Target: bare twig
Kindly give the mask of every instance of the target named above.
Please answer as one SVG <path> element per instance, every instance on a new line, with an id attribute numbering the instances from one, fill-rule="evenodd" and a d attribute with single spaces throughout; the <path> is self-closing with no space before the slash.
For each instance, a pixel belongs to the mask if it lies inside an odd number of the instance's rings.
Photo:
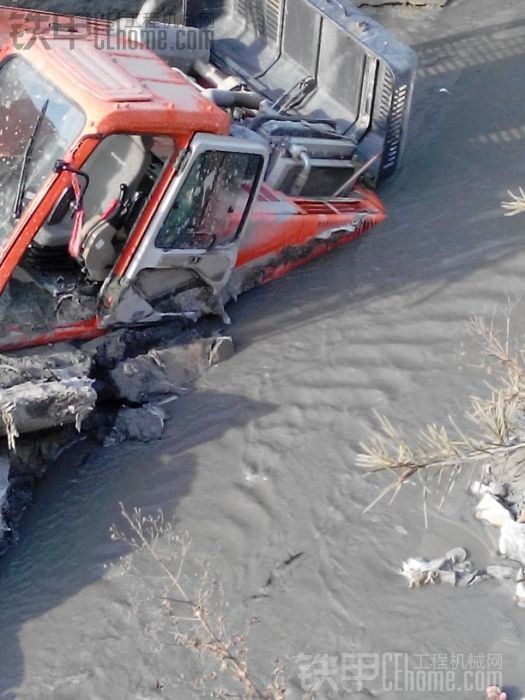
<path id="1" fill-rule="evenodd" d="M 161 512 L 154 516 L 145 516 L 140 508 L 135 508 L 130 514 L 121 503 L 121 514 L 131 533 L 125 533 L 113 526 L 111 530 L 112 539 L 126 542 L 133 550 L 146 552 L 157 567 L 162 579 L 167 583 L 167 592 L 161 596 L 162 607 L 174 624 L 189 623 L 194 627 L 187 633 L 176 632 L 176 643 L 199 652 L 207 652 L 219 660 L 221 669 L 227 672 L 232 679 L 242 686 L 242 698 L 264 700 L 282 700 L 286 697 L 282 677 L 282 666 L 277 663 L 267 687 L 263 687 L 253 676 L 248 666 L 245 634 L 231 634 L 225 619 L 214 612 L 211 600 L 213 585 L 209 571 L 205 571 L 198 589 L 190 596 L 183 582 L 183 568 L 189 549 L 189 543 L 180 539 L 175 533 L 171 523 L 166 523 Z M 181 551 L 173 567 L 173 551 L 168 557 L 161 554 L 161 539 L 167 539 L 169 544 L 179 544 Z M 178 615 L 172 608 L 172 604 L 182 604 L 191 610 L 191 614 Z"/>
<path id="2" fill-rule="evenodd" d="M 525 348 L 518 348 L 514 354 L 510 350 L 510 326 L 508 321 L 503 339 L 494 329 L 494 324 L 489 325 L 479 316 L 471 321 L 471 329 L 482 339 L 484 356 L 494 364 L 492 374 L 494 378 L 490 396 L 486 399 L 472 397 L 470 408 L 465 415 L 475 427 L 474 435 L 466 433 L 453 419 L 448 418 L 454 435 L 444 427 L 431 424 L 426 426 L 409 441 L 385 416 L 378 416 L 379 427 L 368 444 L 360 444 L 361 451 L 357 459 L 358 466 L 374 472 L 387 471 L 393 473 L 393 479 L 366 509 L 370 509 L 387 494 L 397 495 L 403 485 L 417 475 L 422 484 L 425 521 L 427 520 L 426 499 L 429 492 L 428 477 L 436 476 L 439 484 L 445 471 L 451 472 L 444 498 L 453 486 L 462 467 L 468 464 L 475 465 L 485 460 L 504 465 L 512 459 L 514 470 L 523 470 L 525 463 Z"/>

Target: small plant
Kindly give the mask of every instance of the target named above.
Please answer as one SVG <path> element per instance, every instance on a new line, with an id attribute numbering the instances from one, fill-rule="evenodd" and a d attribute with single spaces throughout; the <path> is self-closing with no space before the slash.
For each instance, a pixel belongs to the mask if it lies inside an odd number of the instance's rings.
<path id="1" fill-rule="evenodd" d="M 492 383 L 488 383 L 490 394 L 488 400 L 472 396 L 466 415 L 473 428 L 470 434 L 459 428 L 453 418 L 449 417 L 450 428 L 428 424 L 411 439 L 407 439 L 386 417 L 378 415 L 379 428 L 368 444 L 360 444 L 361 452 L 358 456 L 358 465 L 372 472 L 389 471 L 394 477 L 367 509 L 371 508 L 386 495 L 394 497 L 408 480 L 417 477 L 422 484 L 426 518 L 426 498 L 432 479 L 444 488 L 443 499 L 452 487 L 461 469 L 470 463 L 475 468 L 483 463 L 490 463 L 495 470 L 508 481 L 521 479 L 525 471 L 525 348 L 517 348 L 513 353 L 510 349 L 509 332 L 510 324 L 507 316 L 506 332 L 503 338 L 494 330 L 494 322 L 488 326 L 482 318 L 476 317 L 471 321 L 471 329 L 482 340 L 484 357 Z"/>
<path id="2" fill-rule="evenodd" d="M 241 697 L 246 700 L 284 700 L 286 692 L 283 680 L 283 666 L 277 662 L 267 683 L 261 683 L 252 673 L 248 661 L 247 634 L 233 633 L 227 619 L 219 610 L 223 607 L 216 582 L 209 569 L 205 567 L 197 585 L 190 590 L 185 582 L 184 570 L 191 544 L 186 536 L 180 536 L 175 530 L 171 522 L 166 522 L 161 511 L 153 516 L 144 514 L 140 508 L 136 508 L 130 513 L 120 504 L 122 516 L 127 526 L 126 532 L 114 526 L 110 529 L 112 540 L 124 542 L 132 550 L 131 555 L 124 559 L 124 569 L 127 574 L 132 570 L 134 553 L 143 552 L 156 569 L 156 573 L 148 569 L 149 583 L 153 578 L 161 585 L 160 608 L 168 634 L 177 644 L 201 654 L 207 654 L 216 659 L 221 672 L 240 689 L 239 693 L 231 693 L 224 690 L 212 691 L 216 697 Z M 219 684 L 219 673 L 213 672 L 195 684 L 200 687 L 206 683 Z M 159 631 L 153 625 L 148 631 L 150 635 Z"/>

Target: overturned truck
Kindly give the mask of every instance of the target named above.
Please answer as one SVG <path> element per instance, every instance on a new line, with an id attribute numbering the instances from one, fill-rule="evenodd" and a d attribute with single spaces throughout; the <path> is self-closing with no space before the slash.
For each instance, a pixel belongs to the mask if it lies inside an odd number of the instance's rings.
<path id="1" fill-rule="evenodd" d="M 119 398 L 107 376 L 132 358 L 187 341 L 188 325 L 208 316 L 226 320 L 225 304 L 246 290 L 279 277 L 298 266 L 358 237 L 386 216 L 374 189 L 397 170 L 403 150 L 415 71 L 415 54 L 345 0 L 204 0 L 175 6 L 169 17 L 154 13 L 149 2 L 136 18 L 100 19 L 0 7 L 0 386 L 0 431 L 13 451 L 21 436 L 72 425 L 80 430 L 104 395 Z M 204 340 L 206 363 L 217 361 L 214 338 Z M 196 354 L 175 352 L 179 362 L 193 362 Z"/>

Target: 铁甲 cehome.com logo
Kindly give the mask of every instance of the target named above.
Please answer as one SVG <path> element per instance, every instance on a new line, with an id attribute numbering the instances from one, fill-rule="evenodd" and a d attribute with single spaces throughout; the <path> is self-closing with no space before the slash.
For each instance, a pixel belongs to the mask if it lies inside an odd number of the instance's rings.
<path id="1" fill-rule="evenodd" d="M 51 49 L 49 39 L 67 38 L 70 50 L 80 41 L 91 38 L 98 50 L 140 50 L 144 47 L 157 52 L 188 53 L 210 51 L 214 38 L 213 22 L 206 23 L 210 18 L 205 13 L 202 17 L 203 28 L 183 27 L 175 15 L 163 14 L 154 14 L 144 15 L 140 21 L 136 18 L 124 17 L 115 12 L 97 14 L 86 17 L 72 17 L 59 21 L 53 21 L 45 14 L 28 14 L 14 10 L 8 16 L 10 27 L 9 34 L 16 49 L 20 51 L 31 49 L 39 37 L 40 44 L 47 49 Z"/>
<path id="2" fill-rule="evenodd" d="M 481 654 L 467 653 L 434 653 L 414 654 L 387 652 L 379 653 L 302 654 L 297 657 L 298 677 L 302 691 L 310 693 L 334 694 L 371 689 L 383 692 L 418 693 L 475 693 L 484 692 L 488 686 L 502 686 L 503 660 L 502 654 L 492 653 Z"/>

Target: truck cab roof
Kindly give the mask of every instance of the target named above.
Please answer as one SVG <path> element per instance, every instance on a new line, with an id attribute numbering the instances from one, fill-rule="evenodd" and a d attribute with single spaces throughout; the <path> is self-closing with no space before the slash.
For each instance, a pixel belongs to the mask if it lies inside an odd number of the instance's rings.
<path id="1" fill-rule="evenodd" d="M 25 34 L 18 37 L 16 44 L 8 54 L 18 54 L 54 84 L 70 99 L 82 107 L 86 114 L 86 132 L 109 133 L 118 132 L 164 134 L 191 132 L 228 133 L 230 122 L 228 115 L 203 95 L 194 83 L 179 70 L 171 68 L 147 48 L 137 45 L 111 47 L 112 36 L 107 33 L 80 38 L 69 32 L 54 32 L 47 34 Z"/>

